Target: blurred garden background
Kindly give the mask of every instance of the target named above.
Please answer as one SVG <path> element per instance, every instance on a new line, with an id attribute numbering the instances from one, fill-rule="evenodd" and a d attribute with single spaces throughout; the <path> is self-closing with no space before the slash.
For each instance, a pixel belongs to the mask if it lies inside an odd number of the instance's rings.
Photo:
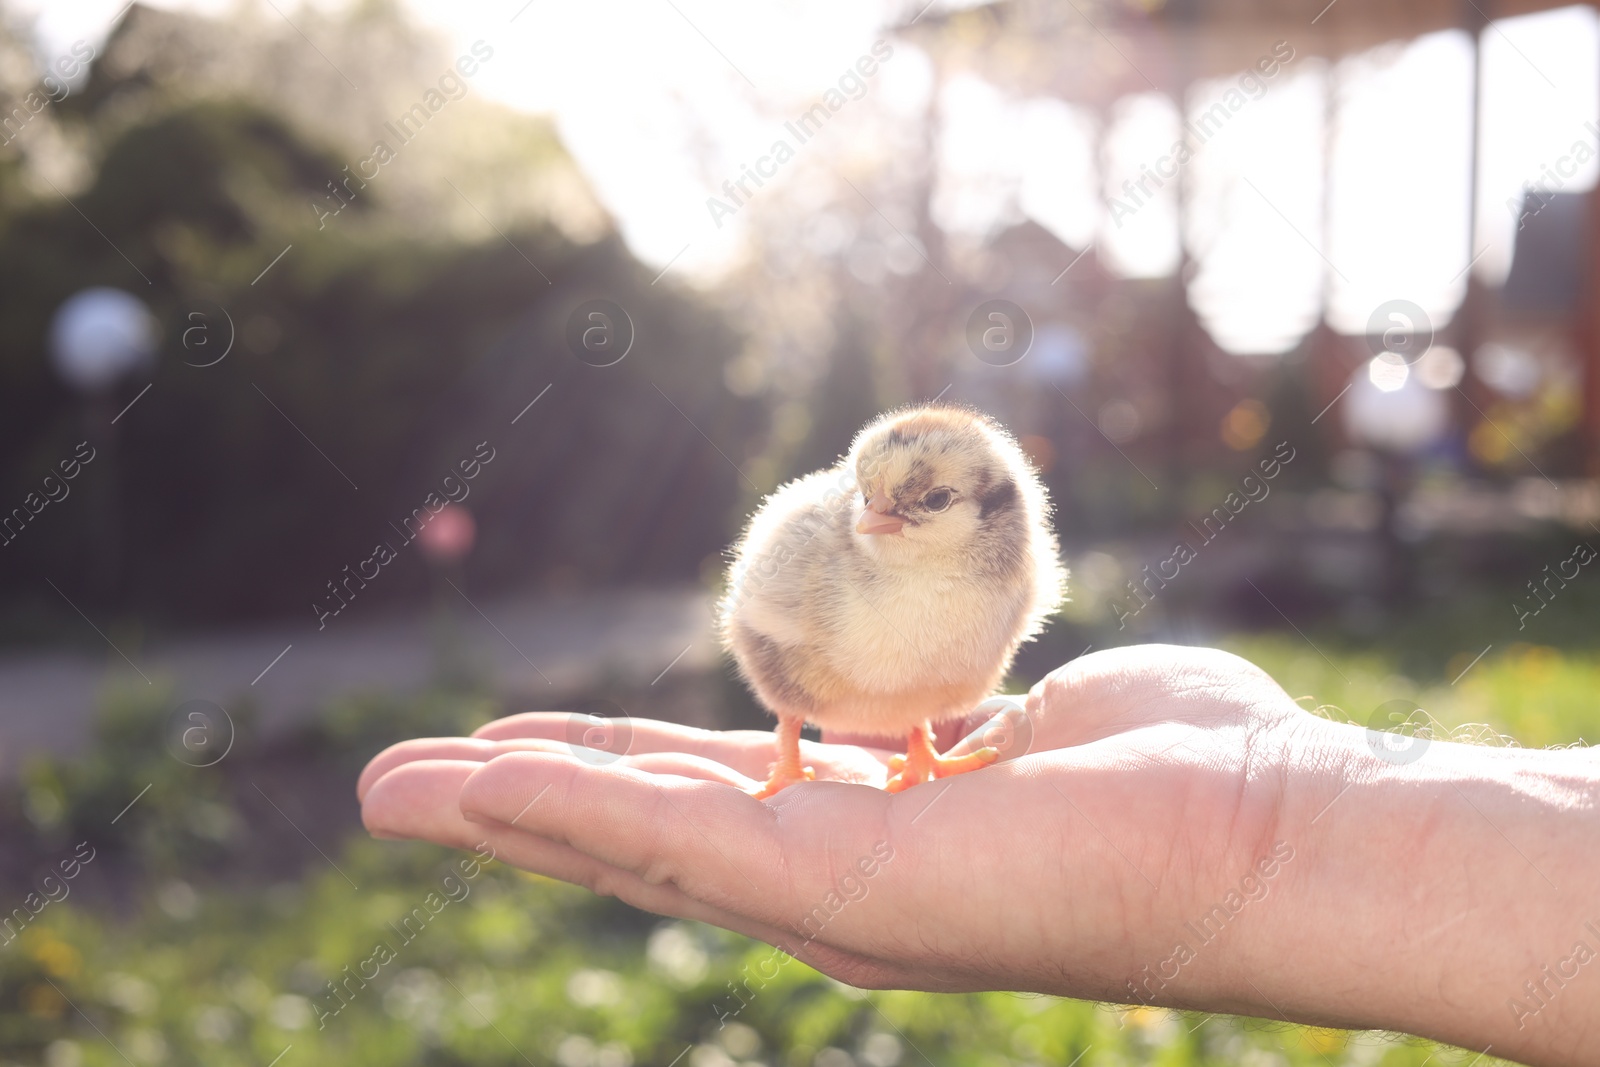
<path id="1" fill-rule="evenodd" d="M 0 2 L 0 1065 L 490 1064 L 891 1067 L 901 1064 L 1466 1065 L 1493 1058 L 1400 1037 L 1007 994 L 951 996 L 853 991 L 796 963 L 726 1026 L 730 986 L 765 947 L 699 924 L 667 921 L 489 862 L 376 979 L 325 1018 L 331 987 L 451 872 L 459 856 L 365 837 L 352 790 L 357 772 L 385 744 L 538 708 L 763 728 L 710 631 L 727 548 L 764 492 L 838 457 L 863 421 L 893 405 L 937 398 L 990 410 L 1015 431 L 1053 491 L 1073 600 L 1016 665 L 1014 692 L 1087 650 L 1145 641 L 1217 644 L 1250 657 L 1321 714 L 1386 728 L 1414 706 L 1444 732 L 1488 744 L 1569 745 L 1600 735 L 1600 264 L 1600 21 L 1592 7 L 1438 0 L 1393 9 L 1374 0 L 1099 0 L 769 5 L 651 2 L 559 7 L 544 0 L 119 3 Z"/>

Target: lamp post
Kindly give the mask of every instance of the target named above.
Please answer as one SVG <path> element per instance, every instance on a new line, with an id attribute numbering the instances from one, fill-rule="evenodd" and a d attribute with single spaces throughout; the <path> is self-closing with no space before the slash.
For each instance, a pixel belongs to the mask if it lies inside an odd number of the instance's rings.
<path id="1" fill-rule="evenodd" d="M 100 466 L 107 472 L 89 493 L 94 514 L 91 520 L 94 560 L 90 569 L 95 593 L 109 602 L 115 596 L 120 576 L 120 527 L 117 501 L 114 422 L 121 416 L 113 413 L 115 385 L 135 371 L 150 364 L 161 335 L 155 317 L 144 303 L 125 291 L 107 287 L 92 287 L 78 292 L 59 305 L 49 329 L 49 350 L 56 373 L 84 397 L 84 432 L 89 443 L 105 456 Z"/>
<path id="2" fill-rule="evenodd" d="M 1400 600 L 1411 588 L 1409 552 L 1400 531 L 1399 507 L 1410 487 L 1414 457 L 1443 438 L 1450 426 L 1450 405 L 1440 389 L 1436 367 L 1442 360 L 1460 359 L 1449 349 L 1437 348 L 1412 361 L 1392 351 L 1381 352 L 1353 373 L 1342 414 L 1347 433 L 1355 441 L 1378 452 L 1382 460 L 1382 516 L 1380 530 L 1384 560 L 1385 593 L 1391 602 Z"/>

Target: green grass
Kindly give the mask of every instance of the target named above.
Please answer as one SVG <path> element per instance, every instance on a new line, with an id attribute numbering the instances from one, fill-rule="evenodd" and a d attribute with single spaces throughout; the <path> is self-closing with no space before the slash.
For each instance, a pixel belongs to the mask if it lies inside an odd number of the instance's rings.
<path id="1" fill-rule="evenodd" d="M 1401 666 L 1402 656 L 1381 651 L 1336 652 L 1324 641 L 1314 646 L 1305 639 L 1289 636 L 1233 638 L 1222 645 L 1261 666 L 1307 707 L 1322 707 L 1324 714 L 1365 724 L 1385 702 L 1404 699 L 1417 704 L 1457 736 L 1494 740 L 1490 731 L 1504 741 L 1533 748 L 1600 740 L 1600 655 L 1520 643 L 1492 651 L 1473 664 L 1478 649 L 1455 653 L 1435 676 L 1408 676 Z"/>
<path id="2" fill-rule="evenodd" d="M 239 777 L 286 787 L 271 759 L 224 774 L 181 766 L 160 748 L 158 700 L 113 702 L 98 751 L 72 764 L 37 764 L 9 806 L 29 817 L 38 856 L 67 855 L 80 834 L 105 843 L 85 872 L 116 874 L 110 899 L 84 892 L 47 907 L 0 955 L 0 1064 L 258 1067 L 310 1064 L 613 1067 L 642 1064 L 712 1067 L 757 1063 L 795 1067 L 1052 1064 L 1247 1067 L 1404 1067 L 1473 1063 L 1473 1054 L 1409 1039 L 1012 994 L 948 995 L 855 992 L 791 960 L 741 1008 L 729 990 L 771 959 L 767 946 L 700 924 L 663 920 L 497 863 L 462 881 L 457 855 L 425 845 L 372 842 L 352 828 L 327 843 L 328 861 L 307 850 L 276 876 L 258 862 L 274 837 Z M 1442 661 L 1430 676 L 1407 676 L 1399 653 L 1355 651 L 1290 635 L 1234 637 L 1224 644 L 1260 664 L 1308 705 L 1361 722 L 1388 699 L 1413 699 L 1448 729 L 1480 723 L 1529 747 L 1600 737 L 1600 654 L 1520 645 L 1492 650 L 1456 681 L 1476 649 Z M 402 704 L 354 701 L 334 710 L 318 733 L 301 741 L 325 775 L 341 779 L 389 735 L 470 724 L 497 712 L 492 701 L 434 693 Z M 407 943 L 390 927 L 453 874 L 468 895 L 446 905 Z M 374 956 L 379 942 L 395 951 L 370 982 L 349 987 L 342 1006 L 326 984 Z M 153 788 L 108 838 L 105 817 L 147 782 Z"/>
<path id="3" fill-rule="evenodd" d="M 13 1062 L 110 1066 L 126 1061 L 216 1067 L 261 1067 L 292 1045 L 282 1064 L 594 1065 L 763 1063 L 793 1065 L 893 1064 L 988 1065 L 1080 1062 L 1097 1065 L 1379 1064 L 1393 1067 L 1468 1061 L 1422 1043 L 1148 1009 L 1121 1010 L 1053 998 L 1004 994 L 950 995 L 854 991 L 790 961 L 722 1027 L 718 1017 L 739 1007 L 729 987 L 768 963 L 770 948 L 697 924 L 648 919 L 565 886 L 501 869 L 481 876 L 466 899 L 447 906 L 406 945 L 385 924 L 426 896 L 427 868 L 442 868 L 448 857 L 434 849 L 353 841 L 338 860 L 359 891 L 330 869 L 273 892 L 202 893 L 192 914 L 172 902 L 189 898 L 168 884 L 155 889 L 127 922 L 52 905 L 0 961 L 5 993 L 5 1054 Z M 353 985 L 338 1015 L 323 1015 L 338 1003 L 324 984 L 387 940 L 397 957 L 365 988 Z"/>

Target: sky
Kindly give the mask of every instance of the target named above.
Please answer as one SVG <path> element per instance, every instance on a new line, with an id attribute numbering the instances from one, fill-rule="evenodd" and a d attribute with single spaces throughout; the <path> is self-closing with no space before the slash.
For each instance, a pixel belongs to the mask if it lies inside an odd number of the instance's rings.
<path id="1" fill-rule="evenodd" d="M 1085 110 L 1051 99 L 1013 99 L 974 76 L 951 79 L 935 101 L 944 125 L 934 217 L 948 232 L 976 236 L 1030 217 L 1076 250 L 1094 242 L 1104 263 L 1125 276 L 1161 276 L 1177 268 L 1181 241 L 1195 263 L 1190 297 L 1211 334 L 1231 352 L 1283 352 L 1314 325 L 1323 308 L 1336 330 L 1361 332 L 1374 308 L 1394 299 L 1411 300 L 1441 325 L 1461 303 L 1469 269 L 1489 284 L 1504 280 L 1518 225 L 1512 208 L 1528 181 L 1571 192 L 1593 188 L 1600 166 L 1594 157 L 1574 167 L 1574 145 L 1600 146 L 1600 19 L 1587 7 L 1494 22 L 1482 35 L 1482 105 L 1476 206 L 1469 210 L 1473 48 L 1469 36 L 1453 30 L 1330 63 L 1297 56 L 1270 80 L 1246 87 L 1245 102 L 1184 168 L 1191 206 L 1181 225 L 1173 182 L 1134 203 L 1121 184 L 1163 163 L 1185 119 L 1195 119 L 1241 85 L 1229 77 L 1195 85 L 1182 110 L 1153 93 L 1118 102 L 1104 131 Z M 738 260 L 743 232 L 739 215 L 714 220 L 706 201 L 767 151 L 775 138 L 881 38 L 881 25 L 915 12 L 904 5 L 856 0 L 616 0 L 602 5 L 545 0 L 405 0 L 420 21 L 441 29 L 460 52 L 480 37 L 514 60 L 484 66 L 473 88 L 514 108 L 553 115 L 560 135 L 639 257 L 654 267 L 709 280 Z M 864 101 L 844 108 L 808 150 L 839 158 L 873 150 L 878 123 L 920 116 L 936 90 L 926 58 L 902 43 L 867 82 Z M 100 39 L 126 0 L 13 0 L 13 6 L 37 12 L 42 51 L 55 55 L 79 38 Z M 232 0 L 155 0 L 155 5 L 218 12 Z M 805 180 L 803 168 L 787 167 L 773 181 Z M 291 20 L 298 7 L 276 0 Z"/>

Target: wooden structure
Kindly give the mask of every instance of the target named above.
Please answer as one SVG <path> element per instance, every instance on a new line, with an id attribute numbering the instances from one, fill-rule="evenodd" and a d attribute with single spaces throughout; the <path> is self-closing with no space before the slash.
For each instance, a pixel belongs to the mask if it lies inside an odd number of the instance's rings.
<path id="1" fill-rule="evenodd" d="M 1290 41 L 1297 57 L 1314 56 L 1334 61 L 1382 45 L 1452 28 L 1466 32 L 1478 47 L 1490 21 L 1572 6 L 1538 0 L 1420 0 L 1399 4 L 1384 0 L 1103 0 L 1002 0 L 954 10 L 927 10 L 899 27 L 897 32 L 931 56 L 939 80 L 970 72 L 1017 98 L 1053 97 L 1105 115 L 1118 98 L 1155 91 L 1170 96 L 1181 109 L 1185 91 L 1198 80 L 1230 76 L 1251 68 L 1275 41 Z M 1588 192 L 1579 299 L 1561 321 L 1583 368 L 1582 458 L 1566 472 L 1600 475 L 1600 270 L 1591 251 L 1600 241 L 1600 192 Z M 1316 391 L 1327 402 L 1339 394 L 1354 368 L 1369 355 L 1364 339 L 1338 336 L 1323 320 L 1307 340 Z M 1436 338 L 1470 355 L 1488 335 L 1499 299 L 1471 276 L 1460 311 Z M 1174 337 L 1168 376 L 1175 400 L 1197 373 L 1182 364 L 1199 361 L 1194 346 L 1210 344 L 1196 321 L 1192 330 Z M 1470 377 L 1456 400 L 1464 420 L 1492 398 L 1478 395 Z M 1469 204 L 1477 204 L 1478 122 L 1473 123 Z M 1473 77 L 1474 116 L 1481 114 L 1481 85 Z M 1188 279 L 1192 266 L 1184 249 L 1177 276 Z"/>

